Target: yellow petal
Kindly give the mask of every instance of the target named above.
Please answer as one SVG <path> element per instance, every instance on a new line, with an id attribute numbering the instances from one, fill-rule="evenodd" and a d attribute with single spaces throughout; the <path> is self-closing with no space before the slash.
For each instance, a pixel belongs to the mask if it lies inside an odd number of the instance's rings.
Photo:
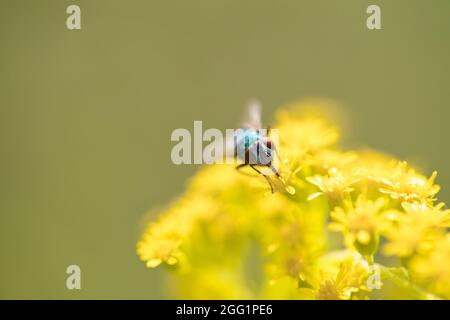
<path id="1" fill-rule="evenodd" d="M 310 200 L 312 200 L 318 197 L 324 193 L 322 192 L 317 192 L 312 194 L 307 198 L 308 202 Z"/>

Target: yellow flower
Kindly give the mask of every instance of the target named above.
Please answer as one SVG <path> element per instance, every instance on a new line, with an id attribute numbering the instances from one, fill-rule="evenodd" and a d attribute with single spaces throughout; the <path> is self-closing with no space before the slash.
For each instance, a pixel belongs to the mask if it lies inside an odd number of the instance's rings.
<path id="1" fill-rule="evenodd" d="M 362 195 L 358 197 L 358 198 L 354 206 L 350 203 L 346 202 L 345 209 L 341 207 L 337 207 L 332 211 L 330 215 L 333 221 L 329 225 L 329 229 L 333 231 L 338 231 L 343 233 L 349 246 L 353 246 L 364 256 L 370 257 L 375 253 L 378 248 L 379 236 L 379 231 L 384 225 L 384 218 L 382 214 L 382 207 L 384 206 L 385 202 L 383 198 L 379 198 L 374 201 L 368 200 Z"/>
<path id="2" fill-rule="evenodd" d="M 316 152 L 335 144 L 339 138 L 339 132 L 336 127 L 332 125 L 326 120 L 324 116 L 318 115 L 314 112 L 305 112 L 305 109 L 315 110 L 329 107 L 329 103 L 325 101 L 314 101 L 309 101 L 297 103 L 288 106 L 277 113 L 276 122 L 276 127 L 280 133 L 279 139 L 280 141 L 279 150 L 282 157 L 287 158 L 290 162 L 295 161 L 303 161 L 305 156 Z"/>
<path id="3" fill-rule="evenodd" d="M 336 147 L 339 131 L 324 118 L 298 110 L 306 104 L 298 104 L 291 111 L 285 110 L 278 113 L 276 127 L 280 129 L 280 160 L 275 161 L 280 177 L 272 176 L 268 178 L 276 192 L 272 194 L 264 177 L 254 174 L 250 177 L 236 171 L 233 165 L 211 165 L 199 170 L 190 182 L 185 193 L 147 227 L 137 245 L 138 256 L 151 268 L 163 264 L 173 273 L 173 286 L 178 297 L 186 298 L 243 299 L 354 299 L 373 297 L 393 297 L 384 287 L 373 296 L 367 281 L 373 266 L 379 267 L 380 275 L 414 297 L 425 299 L 437 297 L 450 298 L 449 270 L 450 260 L 450 210 L 445 210 L 443 204 L 434 205 L 439 187 L 434 184 L 436 172 L 428 178 L 389 156 L 373 151 L 342 151 Z M 329 229 L 344 234 L 345 252 L 327 251 L 342 247 L 342 239 L 326 233 L 327 215 L 330 215 Z M 403 267 L 384 265 L 398 259 L 385 259 L 384 255 L 399 257 Z M 378 246 L 381 238 L 386 243 L 380 253 Z M 308 102 L 313 108 L 317 107 L 317 102 Z"/>
<path id="4" fill-rule="evenodd" d="M 357 298 L 357 293 L 369 292 L 370 290 L 367 286 L 367 281 L 370 274 L 369 268 L 367 264 L 364 260 L 351 256 L 339 264 L 339 268 L 335 271 L 330 273 L 329 271 L 322 273 L 320 282 L 318 287 L 316 290 L 316 298 L 320 300 L 348 300 Z"/>
<path id="5" fill-rule="evenodd" d="M 435 250 L 426 255 L 419 255 L 412 260 L 411 265 L 412 274 L 415 281 L 425 287 L 429 290 L 446 299 L 450 299 L 450 233 L 436 242 Z"/>
<path id="6" fill-rule="evenodd" d="M 240 190 L 240 183 L 247 180 L 241 177 L 232 166 L 224 165 L 222 166 L 211 166 L 200 172 L 196 178 L 191 181 L 189 191 L 186 195 L 172 205 L 168 211 L 162 214 L 157 222 L 149 224 L 137 246 L 137 253 L 148 267 L 155 267 L 164 262 L 170 265 L 175 265 L 185 254 L 181 247 L 190 248 L 189 241 L 193 240 L 192 236 L 205 226 L 211 224 L 207 231 L 218 241 L 224 241 L 229 238 L 234 238 L 236 234 L 245 230 L 249 224 L 249 216 L 241 216 L 236 212 L 230 214 L 225 206 L 227 201 L 221 206 L 214 197 L 224 194 L 229 198 L 241 196 L 228 190 Z M 258 182 L 250 179 L 250 184 L 256 188 Z"/>
<path id="7" fill-rule="evenodd" d="M 334 200 L 341 200 L 344 198 L 344 194 L 351 192 L 355 189 L 351 186 L 361 180 L 358 176 L 358 171 L 351 173 L 353 174 L 348 175 L 341 172 L 335 168 L 331 168 L 328 173 L 328 176 L 321 176 L 317 175 L 312 177 L 308 177 L 307 181 L 317 186 L 321 191 L 312 194 L 308 197 L 308 201 L 316 198 L 319 196 L 324 194 Z"/>
<path id="8" fill-rule="evenodd" d="M 269 257 L 270 261 L 266 266 L 266 274 L 268 275 L 271 285 L 273 285 L 287 277 L 295 281 L 293 283 L 297 288 L 301 283 L 308 284 L 315 270 L 315 262 L 319 256 L 310 255 L 304 250 L 299 250 L 296 252 L 293 251 L 289 254 L 286 252 L 279 253 L 275 256 Z"/>
<path id="9" fill-rule="evenodd" d="M 214 215 L 217 210 L 214 203 L 205 199 L 198 197 L 194 197 L 181 200 L 173 206 L 169 212 L 163 215 L 159 221 L 149 225 L 142 238 L 138 243 L 137 248 L 137 252 L 141 259 L 146 262 L 146 265 L 151 268 L 155 267 L 164 262 L 169 265 L 173 265 L 177 263 L 182 254 L 180 247 L 184 240 L 192 229 L 194 224 L 207 215 Z"/>
<path id="10" fill-rule="evenodd" d="M 386 230 L 386 236 L 389 241 L 385 246 L 384 250 L 387 255 L 396 255 L 402 257 L 408 257 L 416 253 L 422 253 L 433 249 L 436 240 L 446 232 L 446 228 L 450 225 L 450 210 L 442 210 L 443 204 L 431 207 L 424 203 L 414 203 L 402 202 L 403 211 L 391 215 L 394 217 L 392 226 Z"/>
<path id="11" fill-rule="evenodd" d="M 302 167 L 297 165 L 297 167 L 293 166 L 287 161 L 282 161 L 281 163 L 277 163 L 276 167 L 278 171 L 279 175 L 274 175 L 270 173 L 265 177 L 270 181 L 272 188 L 271 192 L 285 192 L 293 196 L 297 191 L 293 185 L 297 184 L 298 180 L 297 174 L 301 171 Z"/>
<path id="12" fill-rule="evenodd" d="M 435 170 L 429 179 L 416 173 L 414 169 L 408 168 L 407 162 L 400 162 L 392 175 L 388 177 L 373 177 L 373 180 L 377 181 L 380 185 L 380 192 L 390 195 L 391 198 L 414 202 L 417 201 L 431 203 L 435 200 L 435 195 L 440 191 L 440 186 L 433 184 L 437 174 Z"/>
<path id="13" fill-rule="evenodd" d="M 359 156 L 357 153 L 352 151 L 348 152 L 343 152 L 331 149 L 323 149 L 305 159 L 305 163 L 311 166 L 319 172 L 328 173 L 329 170 L 333 170 L 333 168 L 350 168 L 355 162 Z"/>
<path id="14" fill-rule="evenodd" d="M 203 268 L 200 267 L 188 273 L 179 274 L 177 279 L 178 281 L 173 285 L 179 297 L 185 299 L 215 299 L 225 300 L 236 299 L 253 299 L 258 298 L 246 285 L 244 274 L 218 266 Z"/>
<path id="15" fill-rule="evenodd" d="M 314 211 L 314 207 L 310 207 L 311 203 L 307 203 L 300 205 L 286 198 L 282 198 L 278 199 L 274 199 L 265 201 L 261 209 L 262 215 L 269 211 L 271 215 L 266 217 L 264 232 L 261 236 L 261 241 L 264 247 L 267 261 L 266 270 L 267 275 L 272 285 L 282 281 L 286 277 L 293 279 L 293 283 L 297 286 L 299 282 L 308 282 L 311 276 L 315 271 L 317 261 L 323 253 L 324 249 L 324 233 L 323 226 L 325 219 L 325 214 L 320 211 Z M 280 205 L 274 208 L 270 204 L 274 202 Z"/>
<path id="16" fill-rule="evenodd" d="M 183 231 L 178 228 L 172 221 L 167 223 L 163 221 L 150 225 L 143 238 L 137 245 L 137 252 L 141 259 L 146 262 L 146 265 L 151 268 L 156 267 L 163 262 L 165 262 L 171 265 L 176 263 L 181 253 L 178 246 L 182 243 Z"/>

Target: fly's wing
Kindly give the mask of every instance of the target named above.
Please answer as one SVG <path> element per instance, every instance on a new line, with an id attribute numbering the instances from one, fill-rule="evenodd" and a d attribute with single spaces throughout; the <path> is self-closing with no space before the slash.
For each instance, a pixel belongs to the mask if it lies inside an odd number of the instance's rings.
<path id="1" fill-rule="evenodd" d="M 247 105 L 242 124 L 244 128 L 250 129 L 257 130 L 262 128 L 261 117 L 261 107 L 260 103 L 256 100 L 251 100 Z"/>
<path id="2" fill-rule="evenodd" d="M 260 103 L 256 100 L 251 100 L 248 104 L 246 108 L 241 129 L 237 129 L 237 131 L 233 136 L 228 136 L 228 133 L 224 138 L 225 142 L 222 149 L 223 150 L 220 154 L 216 154 L 219 161 L 223 160 L 228 163 L 232 162 L 236 157 L 237 148 L 236 143 L 236 139 L 239 139 L 243 133 L 242 130 L 249 129 L 254 130 L 258 130 L 262 128 L 261 117 L 261 108 Z M 242 132 L 237 132 L 240 130 Z"/>
<path id="3" fill-rule="evenodd" d="M 258 164 L 265 165 L 269 165 L 273 162 L 274 152 L 274 151 L 271 144 L 269 146 L 268 144 L 263 142 L 258 145 Z M 261 139 L 262 142 L 265 139 Z"/>

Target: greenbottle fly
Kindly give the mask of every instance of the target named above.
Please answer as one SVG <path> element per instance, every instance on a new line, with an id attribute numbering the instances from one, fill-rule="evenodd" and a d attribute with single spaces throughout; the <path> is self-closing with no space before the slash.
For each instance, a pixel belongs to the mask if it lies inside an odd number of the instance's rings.
<path id="1" fill-rule="evenodd" d="M 234 137 L 234 142 L 233 146 L 234 152 L 234 157 L 240 162 L 235 169 L 239 170 L 245 167 L 249 167 L 257 173 L 265 178 L 269 184 L 272 193 L 274 193 L 274 181 L 270 178 L 274 177 L 282 182 L 280 174 L 275 166 L 275 162 L 279 157 L 275 141 L 271 137 L 271 127 L 263 128 L 261 120 L 261 106 L 257 101 L 253 101 L 248 104 L 241 130 L 236 130 Z"/>

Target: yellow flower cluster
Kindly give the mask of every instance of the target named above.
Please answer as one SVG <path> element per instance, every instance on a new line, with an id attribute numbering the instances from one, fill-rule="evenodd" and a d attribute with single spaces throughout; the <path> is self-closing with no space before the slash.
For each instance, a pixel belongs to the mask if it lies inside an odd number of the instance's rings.
<path id="1" fill-rule="evenodd" d="M 435 199 L 440 187 L 434 183 L 436 171 L 428 178 L 406 164 L 383 154 L 366 150 L 345 152 L 337 146 L 339 132 L 326 118 L 303 110 L 321 108 L 316 102 L 306 102 L 284 108 L 279 112 L 275 127 L 280 130 L 280 143 L 278 147 L 282 160 L 277 166 L 282 178 L 273 177 L 276 193 L 268 194 L 269 186 L 262 176 L 249 177 L 236 171 L 232 165 L 210 165 L 203 168 L 192 178 L 185 194 L 160 215 L 157 221 L 149 225 L 137 245 L 138 256 L 151 268 L 164 264 L 170 269 L 172 289 L 181 298 L 254 299 L 301 299 L 434 298 L 450 299 L 450 211 Z"/>

